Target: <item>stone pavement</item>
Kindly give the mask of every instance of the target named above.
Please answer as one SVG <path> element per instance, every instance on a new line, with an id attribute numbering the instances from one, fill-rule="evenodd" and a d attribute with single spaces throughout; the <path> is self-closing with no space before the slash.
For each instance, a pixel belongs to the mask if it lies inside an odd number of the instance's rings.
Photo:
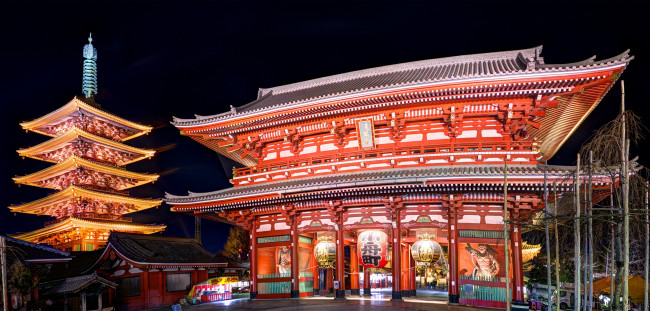
<path id="1" fill-rule="evenodd" d="M 311 311 L 330 310 L 344 311 L 351 310 L 434 310 L 457 311 L 469 311 L 476 310 L 475 308 L 463 306 L 448 306 L 446 297 L 441 297 L 436 295 L 414 298 L 404 298 L 404 302 L 391 302 L 389 297 L 385 297 L 384 293 L 378 293 L 371 297 L 347 296 L 347 299 L 342 301 L 334 300 L 333 297 L 319 296 L 296 299 L 279 299 L 261 300 L 237 299 L 226 301 L 202 304 L 194 306 L 184 306 L 182 311 L 244 310 L 307 310 Z"/>

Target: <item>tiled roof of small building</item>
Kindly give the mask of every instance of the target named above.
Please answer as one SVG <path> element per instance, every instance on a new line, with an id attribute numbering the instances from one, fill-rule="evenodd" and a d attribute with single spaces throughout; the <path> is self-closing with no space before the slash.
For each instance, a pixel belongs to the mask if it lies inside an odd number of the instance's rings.
<path id="1" fill-rule="evenodd" d="M 8 263 L 10 264 L 17 260 L 24 262 L 48 262 L 67 261 L 70 257 L 69 253 L 47 246 L 39 244 L 36 244 L 9 237 L 5 237 L 8 248 L 7 255 Z"/>
<path id="2" fill-rule="evenodd" d="M 332 97 L 392 87 L 414 85 L 433 82 L 448 81 L 470 78 L 495 77 L 523 73 L 549 72 L 575 69 L 594 68 L 624 62 L 628 62 L 633 58 L 628 55 L 629 51 L 608 59 L 597 61 L 592 57 L 579 62 L 567 64 L 546 64 L 541 56 L 542 46 L 533 48 L 509 51 L 458 56 L 418 61 L 379 67 L 356 71 L 275 87 L 259 90 L 258 98 L 254 101 L 239 107 L 233 107 L 231 111 L 209 116 L 198 116 L 194 119 L 187 119 L 175 118 L 172 123 L 178 126 L 190 126 L 208 123 L 278 107 Z"/>
<path id="3" fill-rule="evenodd" d="M 60 295 L 67 294 L 76 293 L 95 283 L 98 283 L 112 288 L 116 288 L 117 284 L 102 277 L 94 273 L 85 275 L 75 277 L 67 278 L 61 283 L 48 291 L 43 295 Z"/>
<path id="4" fill-rule="evenodd" d="M 101 257 L 104 251 L 102 248 L 94 251 L 87 251 L 73 252 L 70 254 L 71 260 L 67 262 L 53 264 L 50 269 L 49 273 L 45 274 L 41 281 L 45 282 L 61 280 L 69 277 L 82 275 L 88 273 L 95 264 Z"/>
<path id="5" fill-rule="evenodd" d="M 122 255 L 132 261 L 140 263 L 155 264 L 183 264 L 202 263 L 211 264 L 226 263 L 215 258 L 213 254 L 209 252 L 193 239 L 187 238 L 169 236 L 136 234 L 116 232 L 112 232 L 107 242 Z"/>

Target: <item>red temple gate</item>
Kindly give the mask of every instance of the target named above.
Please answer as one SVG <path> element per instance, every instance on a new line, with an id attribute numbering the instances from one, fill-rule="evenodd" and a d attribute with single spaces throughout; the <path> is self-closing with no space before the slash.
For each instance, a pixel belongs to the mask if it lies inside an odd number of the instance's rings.
<path id="1" fill-rule="evenodd" d="M 553 155 L 611 87 L 632 58 L 626 53 L 597 63 L 591 59 L 573 64 L 545 64 L 540 47 L 532 49 L 445 58 L 375 68 L 261 90 L 257 100 L 222 114 L 192 119 L 175 118 L 173 123 L 186 135 L 245 166 L 234 171 L 232 188 L 206 193 L 191 193 L 185 196 L 167 195 L 166 200 L 177 211 L 235 224 L 250 230 L 253 243 L 251 248 L 252 298 L 296 297 L 322 293 L 338 280 L 337 299 L 345 299 L 345 289 L 360 295 L 358 253 L 369 251 L 356 248 L 360 233 L 371 229 L 387 233 L 392 280 L 392 299 L 398 300 L 416 293 L 416 266 L 409 249 L 421 233 L 436 231 L 436 241 L 444 248 L 449 302 L 502 308 L 510 299 L 505 294 L 505 277 L 512 278 L 512 301 L 520 305 L 524 300 L 521 229 L 515 224 L 508 227 L 512 271 L 504 271 L 504 203 L 511 219 L 527 220 L 543 207 L 544 170 L 539 164 Z M 329 235 L 336 245 L 336 260 L 333 267 L 319 274 L 312 252 L 319 235 Z M 572 167 L 550 166 L 547 171 L 549 183 L 562 180 Z M 597 178 L 596 197 L 608 195 L 610 179 L 601 173 Z M 508 197 L 504 198 L 504 163 L 508 165 Z M 350 273 L 346 275 L 345 246 L 350 246 Z M 368 294 L 369 269 L 364 269 L 364 294 Z M 572 184 L 565 182 L 558 192 L 571 191 Z M 319 287 L 318 277 L 326 278 L 324 290 Z"/>

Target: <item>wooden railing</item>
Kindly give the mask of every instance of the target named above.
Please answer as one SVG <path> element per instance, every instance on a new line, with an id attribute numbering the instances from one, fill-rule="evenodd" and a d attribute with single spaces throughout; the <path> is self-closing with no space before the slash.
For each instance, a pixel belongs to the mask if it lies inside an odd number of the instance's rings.
<path id="1" fill-rule="evenodd" d="M 385 148 L 339 152 L 318 153 L 307 155 L 276 159 L 262 162 L 255 166 L 235 169 L 233 179 L 235 186 L 270 181 L 279 175 L 286 177 L 299 173 L 316 174 L 331 174 L 339 171 L 348 172 L 356 170 L 381 169 L 398 166 L 405 167 L 409 165 L 414 166 L 453 165 L 464 165 L 480 163 L 485 164 L 485 158 L 498 158 L 503 161 L 511 161 L 515 158 L 523 158 L 527 161 L 516 161 L 515 163 L 523 162 L 528 165 L 536 163 L 537 152 L 535 145 L 531 142 L 506 142 L 488 142 L 458 143 L 392 148 Z M 330 172 L 320 173 L 314 173 L 320 169 L 330 170 Z M 441 163 L 431 163 L 427 161 L 442 159 Z M 344 167 L 357 165 L 360 166 L 351 170 Z M 384 165 L 376 168 L 368 167 L 376 164 Z M 455 162 L 460 159 L 472 159 L 469 161 Z M 411 163 L 399 165 L 407 162 Z"/>

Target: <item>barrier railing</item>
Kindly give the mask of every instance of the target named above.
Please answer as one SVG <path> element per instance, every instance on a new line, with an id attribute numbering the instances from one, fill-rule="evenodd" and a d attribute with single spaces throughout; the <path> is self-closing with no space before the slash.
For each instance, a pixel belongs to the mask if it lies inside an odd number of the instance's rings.
<path id="1" fill-rule="evenodd" d="M 255 181 L 244 177 L 253 177 L 269 175 L 277 176 L 281 170 L 289 174 L 307 171 L 311 169 L 316 170 L 321 167 L 342 166 L 347 161 L 363 162 L 366 167 L 373 164 L 390 162 L 394 165 L 398 164 L 397 160 L 401 161 L 417 159 L 419 165 L 441 165 L 441 163 L 426 163 L 426 160 L 455 157 L 475 157 L 478 163 L 478 156 L 502 158 L 506 160 L 509 152 L 511 157 L 524 158 L 531 163 L 536 161 L 536 148 L 533 142 L 517 142 L 508 141 L 502 142 L 449 143 L 445 144 L 419 146 L 383 148 L 368 150 L 343 151 L 332 151 L 316 153 L 312 156 L 306 155 L 289 158 L 282 158 L 262 162 L 255 166 L 235 169 L 233 179 L 236 185 L 245 179 L 249 183 L 255 183 Z M 419 163 L 421 157 L 425 163 Z M 448 164 L 455 162 L 451 160 Z"/>

